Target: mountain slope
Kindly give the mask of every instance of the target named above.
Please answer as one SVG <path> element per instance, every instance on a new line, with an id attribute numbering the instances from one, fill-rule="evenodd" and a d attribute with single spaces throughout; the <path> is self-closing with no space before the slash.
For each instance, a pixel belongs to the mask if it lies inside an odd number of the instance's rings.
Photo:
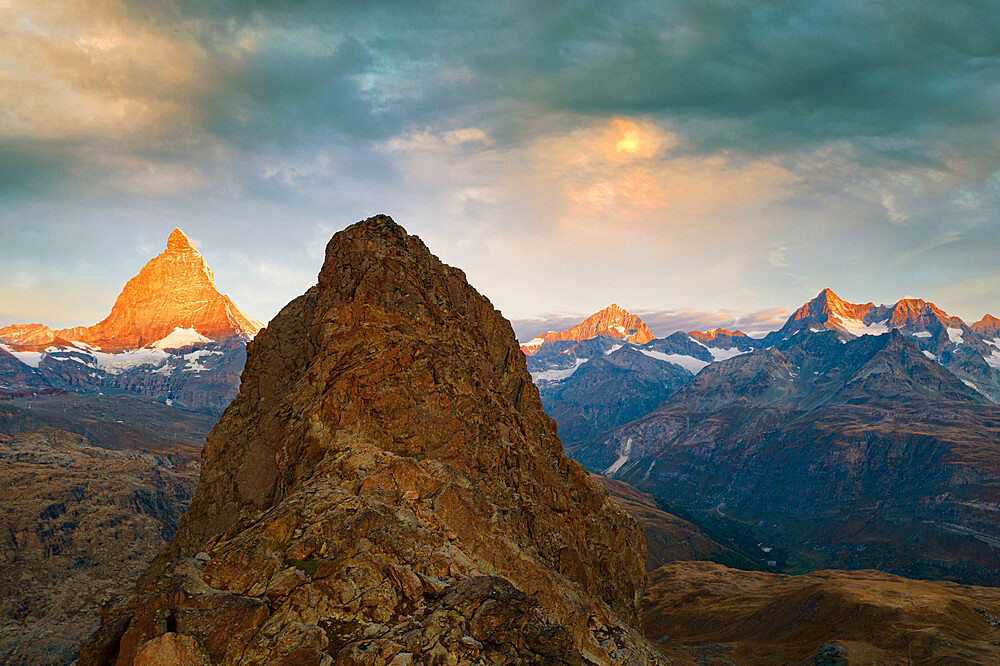
<path id="1" fill-rule="evenodd" d="M 585 444 L 594 433 L 600 433 L 645 415 L 664 401 L 671 393 L 690 379 L 692 374 L 679 366 L 652 358 L 629 346 L 612 351 L 598 354 L 584 363 L 568 377 L 558 381 L 536 380 L 546 413 L 558 423 L 560 440 L 572 457 L 576 448 Z"/>
<path id="2" fill-rule="evenodd" d="M 836 331 L 803 332 L 777 346 L 710 365 L 648 415 L 609 433 L 603 443 L 576 454 L 589 467 L 629 482 L 691 513 L 701 522 L 774 548 L 776 564 L 800 571 L 824 567 L 875 567 L 911 576 L 1000 584 L 1000 439 L 1000 409 L 922 353 L 911 338 L 898 331 L 841 342 Z"/>
<path id="3" fill-rule="evenodd" d="M 927 581 L 916 581 L 875 571 L 824 571 L 798 576 L 733 570 L 708 562 L 676 562 L 652 572 L 644 604 L 643 623 L 647 637 L 662 644 L 674 664 L 1000 664 L 1000 589 Z"/>
<path id="4" fill-rule="evenodd" d="M 5 527 L 0 536 L 0 664 L 64 664 L 74 661 L 79 643 L 98 626 L 97 606 L 123 594 L 172 535 L 197 483 L 199 452 L 214 418 L 168 407 L 154 400 L 142 397 L 59 394 L 40 395 L 26 391 L 24 396 L 0 401 L 0 523 Z"/>
<path id="5" fill-rule="evenodd" d="M 992 330 L 988 316 L 973 326 L 969 326 L 960 318 L 949 315 L 932 303 L 912 298 L 903 299 L 892 305 L 856 304 L 845 301 L 828 289 L 824 289 L 818 296 L 795 311 L 782 328 L 766 336 L 761 342 L 765 346 L 774 346 L 802 331 L 812 332 L 834 330 L 845 340 L 864 335 L 881 335 L 890 330 L 897 330 L 909 336 L 929 358 L 940 363 L 969 386 L 995 402 L 1000 402 L 1000 349 L 978 333 L 976 327 L 985 332 Z"/>
<path id="6" fill-rule="evenodd" d="M 269 661 L 383 663 L 400 654 L 443 663 L 449 654 L 496 663 L 534 661 L 654 664 L 657 660 L 634 630 L 644 581 L 642 533 L 634 521 L 618 510 L 580 466 L 564 456 L 552 422 L 544 413 L 509 324 L 466 280 L 462 272 L 441 263 L 423 244 L 383 215 L 353 225 L 332 237 L 318 285 L 288 305 L 251 344 L 240 394 L 207 439 L 201 482 L 175 537 L 141 581 L 136 594 L 105 614 L 105 625 L 80 652 L 82 664 L 160 655 L 179 646 L 193 656 L 231 662 Z"/>
<path id="7" fill-rule="evenodd" d="M 652 571 L 665 564 L 677 561 L 710 561 L 751 570 L 763 569 L 762 564 L 739 552 L 714 540 L 696 525 L 664 509 L 663 502 L 625 482 L 593 474 L 592 478 L 607 489 L 612 500 L 617 506 L 637 520 L 644 532 L 647 551 L 646 571 Z"/>

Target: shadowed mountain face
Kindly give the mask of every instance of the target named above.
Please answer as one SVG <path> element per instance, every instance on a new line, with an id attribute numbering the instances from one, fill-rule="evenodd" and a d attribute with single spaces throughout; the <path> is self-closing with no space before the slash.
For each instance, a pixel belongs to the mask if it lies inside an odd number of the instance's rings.
<path id="1" fill-rule="evenodd" d="M 650 414 L 609 433 L 603 445 L 591 447 L 579 457 L 593 469 L 603 469 L 682 508 L 719 529 L 757 539 L 773 549 L 779 567 L 786 557 L 791 571 L 825 567 L 878 568 L 914 576 L 1000 584 L 1000 454 L 1000 409 L 922 353 L 910 337 L 897 331 L 841 342 L 836 331 L 802 333 L 776 346 L 711 365 Z"/>
<path id="2" fill-rule="evenodd" d="M 201 483 L 175 537 L 144 577 L 135 594 L 104 614 L 105 626 L 81 649 L 81 664 L 158 657 L 182 650 L 193 660 L 383 663 L 402 653 L 442 661 L 449 654 L 496 663 L 531 661 L 655 664 L 657 659 L 634 630 L 644 583 L 642 533 L 578 464 L 566 458 L 529 376 L 509 323 L 452 268 L 445 265 L 389 218 L 381 216 L 351 226 L 331 239 L 318 285 L 288 305 L 251 344 L 240 394 L 207 439 Z"/>
<path id="3" fill-rule="evenodd" d="M 646 568 L 648 572 L 670 562 L 706 560 L 745 569 L 755 570 L 764 568 L 760 557 L 754 558 L 715 540 L 696 525 L 670 512 L 661 500 L 624 482 L 593 474 L 593 478 L 607 489 L 612 500 L 617 506 L 634 518 L 643 527 L 647 552 Z"/>

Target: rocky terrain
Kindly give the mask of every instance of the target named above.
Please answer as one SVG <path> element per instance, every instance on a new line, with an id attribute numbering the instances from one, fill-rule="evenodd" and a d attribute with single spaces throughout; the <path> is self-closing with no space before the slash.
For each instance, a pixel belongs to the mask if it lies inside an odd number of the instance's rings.
<path id="1" fill-rule="evenodd" d="M 98 605 L 125 592 L 169 539 L 195 488 L 199 471 L 198 452 L 214 418 L 173 409 L 151 399 L 126 396 L 56 395 L 26 395 L 0 402 L 0 523 L 5 527 L 0 536 L 0 664 L 66 664 L 74 659 L 80 642 L 98 626 Z"/>
<path id="2" fill-rule="evenodd" d="M 606 492 L 563 452 L 552 421 L 545 414 L 508 321 L 468 284 L 462 272 L 443 264 L 387 217 L 379 216 L 351 226 L 330 240 L 318 285 L 288 305 L 251 344 L 239 395 L 207 439 L 199 487 L 175 537 L 141 579 L 134 595 L 103 610 L 103 625 L 80 650 L 81 664 L 147 662 L 182 656 L 197 664 L 205 661 L 363 664 L 458 663 L 554 663 L 649 664 L 660 660 L 637 631 L 646 557 L 639 525 L 612 504 Z"/>
<path id="3" fill-rule="evenodd" d="M 1000 662 L 1000 589 L 924 581 L 915 581 L 875 571 L 822 571 L 800 576 L 734 570 L 709 562 L 676 562 L 651 572 L 642 619 L 647 638 L 661 645 L 673 664 L 994 664 Z"/>
<path id="4" fill-rule="evenodd" d="M 125 286 L 107 318 L 94 326 L 54 330 L 41 324 L 15 325 L 0 329 L 0 390 L 57 388 L 78 393 L 125 393 L 152 396 L 179 406 L 219 415 L 236 395 L 245 358 L 245 345 L 263 326 L 233 304 L 229 297 L 218 292 L 206 261 L 178 228 L 169 235 L 166 250 L 148 262 Z"/>
<path id="5" fill-rule="evenodd" d="M 1000 582 L 1000 408 L 923 354 L 911 337 L 898 331 L 841 342 L 837 332 L 801 332 L 779 345 L 711 365 L 650 414 L 610 432 L 603 444 L 578 454 L 593 469 L 603 469 L 689 512 L 698 522 L 771 549 L 776 567 L 800 572 L 819 568 L 877 568 L 910 576 L 996 584 Z"/>

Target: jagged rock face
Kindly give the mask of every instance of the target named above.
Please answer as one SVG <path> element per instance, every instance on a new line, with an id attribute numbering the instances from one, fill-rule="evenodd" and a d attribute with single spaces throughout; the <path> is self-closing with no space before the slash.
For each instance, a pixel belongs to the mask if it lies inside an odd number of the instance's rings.
<path id="1" fill-rule="evenodd" d="M 988 314 L 980 320 L 971 325 L 970 328 L 983 338 L 994 340 L 1000 339 L 1000 319 Z"/>
<path id="2" fill-rule="evenodd" d="M 691 331 L 686 334 L 691 338 L 707 346 L 716 348 L 727 349 L 733 348 L 746 349 L 753 348 L 755 340 L 739 330 L 732 331 L 721 328 L 717 328 L 704 331 Z"/>
<path id="3" fill-rule="evenodd" d="M 83 341 L 108 350 L 137 348 L 160 341 L 177 329 L 193 329 L 206 338 L 219 339 L 234 336 L 250 339 L 262 328 L 261 324 L 238 308 L 228 297 L 218 292 L 212 273 L 202 256 L 179 229 L 175 229 L 169 236 L 166 250 L 151 260 L 125 286 L 115 303 L 109 316 L 97 324 L 83 330 L 71 329 L 56 331 L 56 335 L 65 339 Z"/>
<path id="4" fill-rule="evenodd" d="M 11 325 L 6 327 L 0 328 L 0 342 L 21 345 L 41 345 L 51 343 L 55 338 L 54 331 L 50 328 L 41 324 L 29 324 L 25 325 Z"/>
<path id="5" fill-rule="evenodd" d="M 302 663 L 380 664 L 417 655 L 427 663 L 511 663 L 534 660 L 556 663 L 655 663 L 656 657 L 634 633 L 644 581 L 643 535 L 634 521 L 616 508 L 580 466 L 563 455 L 553 422 L 545 415 L 508 321 L 467 284 L 463 272 L 445 265 L 388 217 L 380 216 L 351 226 L 331 239 L 317 286 L 289 304 L 251 344 L 240 394 L 207 439 L 200 485 L 171 545 L 146 574 L 135 595 L 105 614 L 105 626 L 81 651 L 81 663 L 96 663 L 115 651 L 119 663 L 128 663 L 152 640 L 169 632 L 193 637 L 214 663 L 298 660 Z"/>
<path id="6" fill-rule="evenodd" d="M 637 316 L 628 312 L 615 303 L 592 315 L 579 324 L 561 332 L 550 331 L 521 346 L 522 351 L 528 355 L 534 354 L 547 343 L 562 341 L 584 341 L 599 336 L 607 336 L 638 344 L 643 344 L 655 338 L 648 326 Z"/>

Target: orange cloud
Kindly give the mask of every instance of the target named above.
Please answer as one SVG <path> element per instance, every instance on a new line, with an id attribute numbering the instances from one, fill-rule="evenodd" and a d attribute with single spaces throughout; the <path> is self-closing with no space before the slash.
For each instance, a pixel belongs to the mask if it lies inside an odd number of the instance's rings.
<path id="1" fill-rule="evenodd" d="M 0 3 L 0 99 L 4 102 L 0 117 L 0 135 L 60 138 L 96 135 L 120 137 L 143 133 L 155 134 L 193 112 L 190 96 L 201 52 L 193 42 L 132 18 L 119 0 L 36 0 L 32 2 Z"/>
<path id="2" fill-rule="evenodd" d="M 705 157 L 677 154 L 683 142 L 678 135 L 648 120 L 613 118 L 564 135 L 540 139 L 529 151 L 533 165 L 531 179 L 562 193 L 565 202 L 563 221 L 567 226 L 611 226 L 673 223 L 678 224 L 766 204 L 782 196 L 794 178 L 790 171 L 769 160 L 742 160 L 724 153 Z"/>

